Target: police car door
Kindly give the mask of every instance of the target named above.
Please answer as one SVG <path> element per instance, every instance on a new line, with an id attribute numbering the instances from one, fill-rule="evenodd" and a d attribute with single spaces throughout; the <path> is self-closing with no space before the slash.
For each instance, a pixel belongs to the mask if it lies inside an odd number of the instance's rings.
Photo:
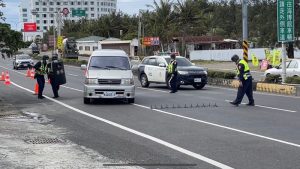
<path id="1" fill-rule="evenodd" d="M 147 65 L 145 67 L 145 74 L 147 75 L 148 81 L 153 82 L 155 82 L 155 71 L 157 63 L 156 64 L 156 59 L 154 58 L 150 58 Z"/>
<path id="2" fill-rule="evenodd" d="M 286 72 L 288 77 L 289 76 L 293 76 L 298 75 L 298 71 L 297 73 L 298 67 L 298 62 L 296 60 L 292 60 L 287 67 Z"/>
<path id="3" fill-rule="evenodd" d="M 165 59 L 164 59 L 160 57 L 158 57 L 157 60 L 157 66 L 158 64 L 157 70 L 157 74 L 156 72 L 157 80 L 155 81 L 160 82 L 165 82 L 166 78 L 166 67 L 167 65 Z"/>

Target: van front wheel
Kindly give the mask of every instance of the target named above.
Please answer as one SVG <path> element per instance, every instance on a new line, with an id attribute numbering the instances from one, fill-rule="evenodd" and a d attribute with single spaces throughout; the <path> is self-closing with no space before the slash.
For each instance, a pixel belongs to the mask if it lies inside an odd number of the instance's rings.
<path id="1" fill-rule="evenodd" d="M 90 98 L 85 98 L 84 96 L 84 104 L 90 104 Z"/>

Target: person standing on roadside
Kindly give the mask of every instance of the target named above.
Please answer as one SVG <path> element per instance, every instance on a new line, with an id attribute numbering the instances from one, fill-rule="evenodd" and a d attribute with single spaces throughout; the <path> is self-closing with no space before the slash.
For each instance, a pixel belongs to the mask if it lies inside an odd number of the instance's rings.
<path id="1" fill-rule="evenodd" d="M 48 78 L 50 81 L 50 82 L 52 89 L 54 95 L 53 98 L 57 98 L 59 97 L 58 92 L 60 84 L 59 85 L 58 77 L 56 73 L 59 70 L 57 69 L 59 64 L 58 61 L 58 57 L 56 56 L 52 56 L 52 59 L 50 63 L 48 63 L 47 68 L 48 68 L 47 75 L 48 73 Z"/>
<path id="2" fill-rule="evenodd" d="M 255 106 L 254 100 L 253 97 L 252 78 L 251 74 L 250 73 L 250 69 L 248 64 L 244 59 L 240 59 L 238 55 L 234 55 L 231 59 L 236 64 L 237 68 L 237 74 L 239 82 L 239 85 L 236 99 L 235 100 L 230 102 L 232 105 L 238 106 L 242 101 L 245 94 L 247 95 L 249 102 L 247 105 L 250 106 Z"/>
<path id="3" fill-rule="evenodd" d="M 177 65 L 176 56 L 173 52 L 170 56 L 171 58 L 169 65 L 168 63 L 167 71 L 169 75 L 169 77 L 170 77 L 168 82 L 171 89 L 170 93 L 176 93 L 177 91 L 177 73 L 178 75 L 177 69 Z"/>
<path id="4" fill-rule="evenodd" d="M 44 75 L 47 74 L 47 61 L 49 58 L 49 56 L 45 55 L 42 57 L 42 61 L 37 62 L 34 66 L 35 72 L 35 76 L 33 76 L 37 79 L 38 87 L 39 85 L 38 95 L 38 99 L 42 99 L 44 98 L 43 93 L 44 88 L 45 84 L 45 80 Z"/>

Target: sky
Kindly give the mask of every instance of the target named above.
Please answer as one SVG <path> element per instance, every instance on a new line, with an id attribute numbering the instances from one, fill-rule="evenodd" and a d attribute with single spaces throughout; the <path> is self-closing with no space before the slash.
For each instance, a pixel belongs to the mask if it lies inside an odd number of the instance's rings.
<path id="1" fill-rule="evenodd" d="M 6 18 L 5 22 L 11 24 L 11 27 L 14 29 L 18 28 L 18 30 L 20 30 L 22 26 L 19 22 L 19 9 L 18 7 L 20 0 L 3 0 L 6 5 L 6 7 L 4 8 L 0 8 Z M 138 13 L 139 9 L 147 9 L 146 5 L 150 4 L 151 5 L 153 4 L 154 0 L 117 0 L 117 11 L 121 10 L 123 12 L 131 15 L 136 14 Z M 4 22 L 2 21 L 1 21 L 2 23 Z"/>

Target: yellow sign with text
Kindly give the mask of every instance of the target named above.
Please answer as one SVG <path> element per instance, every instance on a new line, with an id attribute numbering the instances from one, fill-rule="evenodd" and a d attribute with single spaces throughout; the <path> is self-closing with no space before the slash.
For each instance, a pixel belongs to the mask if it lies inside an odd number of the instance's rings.
<path id="1" fill-rule="evenodd" d="M 62 50 L 63 48 L 63 36 L 58 36 L 57 41 L 57 48 Z"/>

